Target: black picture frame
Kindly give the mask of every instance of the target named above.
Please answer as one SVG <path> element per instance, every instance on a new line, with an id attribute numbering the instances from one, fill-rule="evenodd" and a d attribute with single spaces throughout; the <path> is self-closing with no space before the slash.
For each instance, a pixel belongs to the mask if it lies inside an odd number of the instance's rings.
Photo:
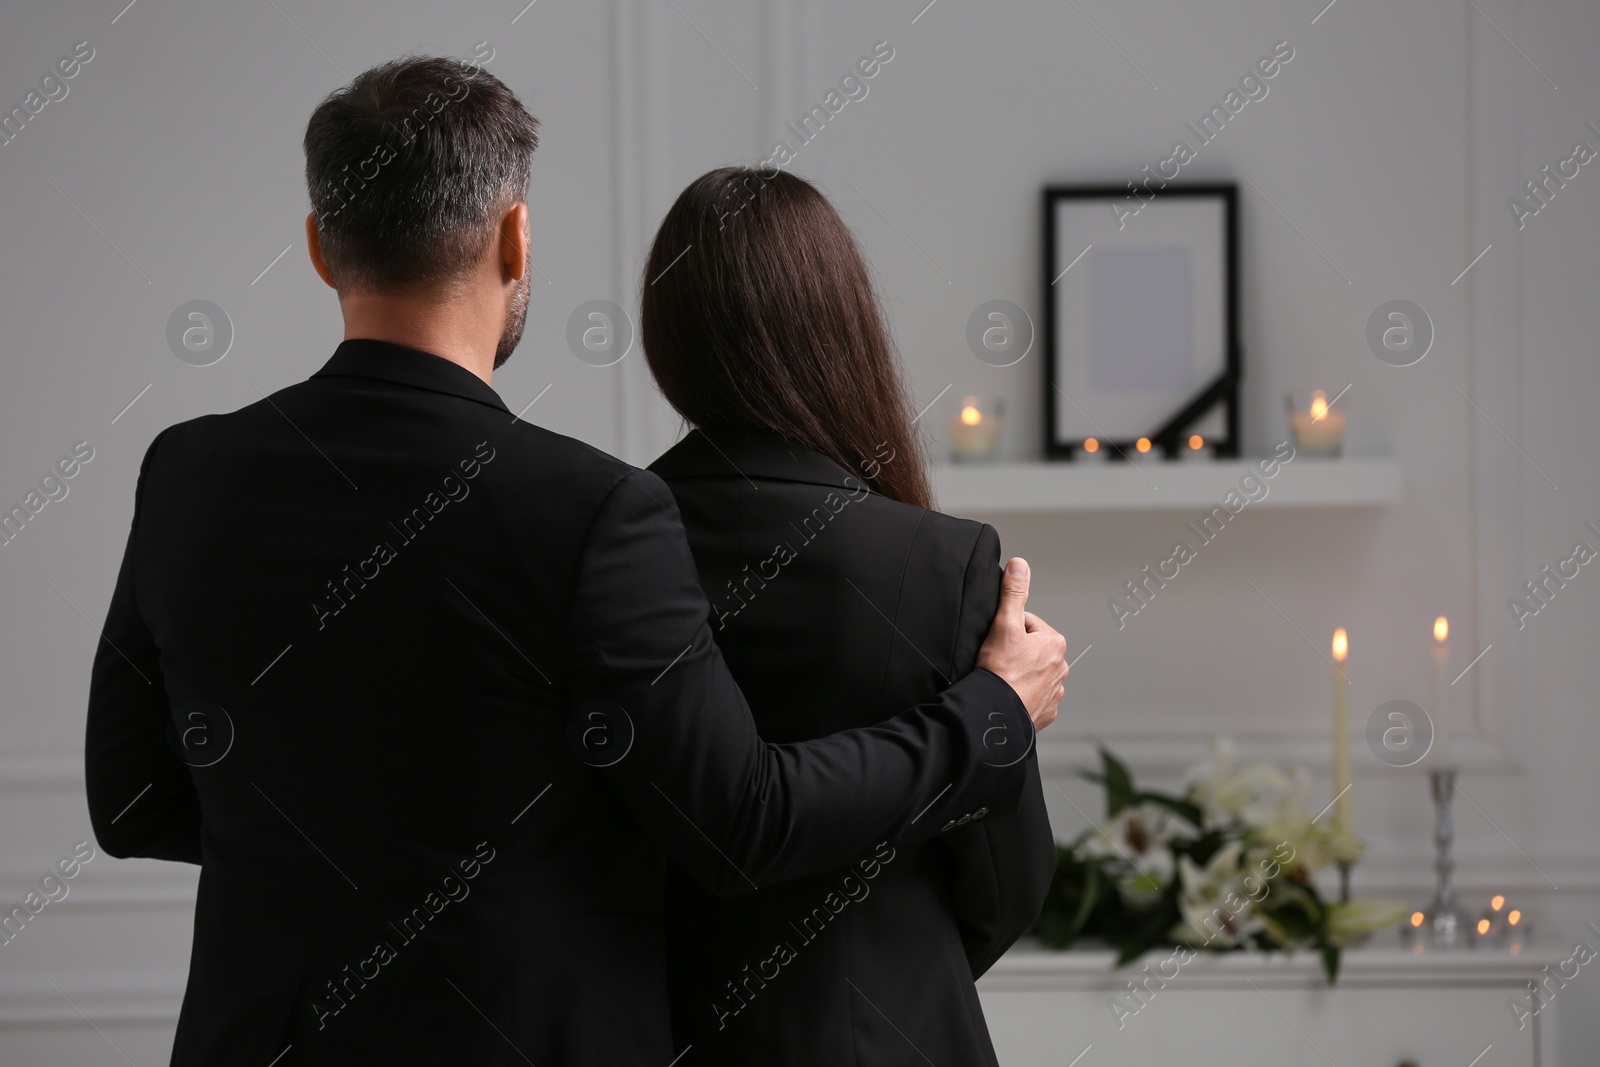
<path id="1" fill-rule="evenodd" d="M 1175 404 L 1170 414 L 1143 434 L 1169 458 L 1177 456 L 1190 428 L 1220 406 L 1225 435 L 1207 439 L 1218 459 L 1239 455 L 1239 387 L 1242 376 L 1242 351 L 1238 338 L 1239 313 L 1237 236 L 1238 186 L 1234 183 L 1167 184 L 1151 190 L 1147 189 L 1140 212 L 1164 200 L 1207 198 L 1219 201 L 1222 208 L 1223 365 L 1217 374 L 1183 403 Z M 1078 251 L 1057 248 L 1057 205 L 1067 201 L 1104 201 L 1109 219 L 1117 220 L 1119 209 L 1127 226 L 1140 224 L 1127 216 L 1131 186 L 1051 185 L 1042 190 L 1042 290 L 1045 381 L 1045 456 L 1054 459 L 1070 459 L 1081 446 L 1081 441 L 1064 439 L 1058 424 L 1056 396 L 1061 387 L 1058 377 L 1060 326 L 1054 285 L 1068 265 L 1060 257 Z M 1133 450 L 1136 438 L 1117 438 L 1102 441 L 1112 459 L 1123 459 Z"/>

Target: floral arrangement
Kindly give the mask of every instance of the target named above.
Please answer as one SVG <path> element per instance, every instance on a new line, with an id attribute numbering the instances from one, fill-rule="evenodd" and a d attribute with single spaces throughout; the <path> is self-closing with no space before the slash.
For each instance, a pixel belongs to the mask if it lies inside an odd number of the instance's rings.
<path id="1" fill-rule="evenodd" d="M 1316 887 L 1314 873 L 1336 863 L 1354 864 L 1366 847 L 1358 837 L 1334 830 L 1309 809 L 1309 777 L 1302 769 L 1289 776 L 1265 763 L 1239 769 L 1233 744 L 1225 739 L 1214 745 L 1211 760 L 1188 773 L 1183 796 L 1138 789 L 1127 767 L 1102 746 L 1100 772 L 1079 772 L 1105 786 L 1107 820 L 1059 848 L 1056 873 L 1035 932 L 1048 947 L 1064 948 L 1081 938 L 1106 942 L 1118 950 L 1118 967 L 1159 946 L 1199 951 L 1314 949 L 1320 953 L 1329 984 L 1337 980 L 1341 951 L 1404 919 L 1406 905 L 1382 900 L 1344 903 L 1324 899 Z"/>

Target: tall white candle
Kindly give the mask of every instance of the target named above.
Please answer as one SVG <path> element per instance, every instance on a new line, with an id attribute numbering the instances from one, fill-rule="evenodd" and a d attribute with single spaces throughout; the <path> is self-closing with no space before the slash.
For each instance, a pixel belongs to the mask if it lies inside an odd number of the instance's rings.
<path id="1" fill-rule="evenodd" d="M 1448 621 L 1442 614 L 1434 621 L 1433 632 L 1435 644 L 1432 650 L 1433 675 L 1433 697 L 1431 713 L 1433 717 L 1437 755 L 1440 765 L 1449 766 L 1453 761 L 1453 749 L 1447 704 L 1447 686 L 1445 681 L 1450 653 L 1448 642 Z"/>
<path id="2" fill-rule="evenodd" d="M 1348 682 L 1345 665 L 1348 652 L 1348 641 L 1346 631 L 1340 627 L 1333 635 L 1332 652 L 1335 665 L 1333 682 L 1334 704 L 1333 732 L 1334 736 L 1333 775 L 1332 787 L 1335 794 L 1333 827 L 1336 833 L 1347 834 L 1351 832 L 1350 786 L 1352 781 L 1349 742 L 1348 703 Z"/>

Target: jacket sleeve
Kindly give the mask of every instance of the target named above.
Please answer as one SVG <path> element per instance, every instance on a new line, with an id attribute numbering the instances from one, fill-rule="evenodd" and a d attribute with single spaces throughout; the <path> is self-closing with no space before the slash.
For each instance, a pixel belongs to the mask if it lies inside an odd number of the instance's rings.
<path id="1" fill-rule="evenodd" d="M 92 670 L 85 744 L 85 781 L 91 825 L 102 850 L 115 857 L 139 856 L 200 864 L 200 803 L 187 766 L 174 753 L 167 742 L 169 704 L 161 673 L 159 650 L 138 609 L 135 592 L 136 545 L 140 535 L 142 498 L 147 474 L 165 431 L 151 445 L 142 464 L 135 499 L 134 518 Z"/>
<path id="2" fill-rule="evenodd" d="M 765 744 L 711 634 L 709 612 L 675 502 L 664 482 L 648 471 L 634 470 L 616 484 L 594 519 L 580 563 L 564 661 L 574 710 L 567 737 L 581 759 L 585 724 L 604 726 L 610 752 L 626 749 L 621 758 L 592 759 L 634 814 L 695 877 L 714 892 L 730 895 L 852 863 L 884 839 L 917 840 L 937 834 L 950 816 L 987 804 L 1013 805 L 1027 775 L 1022 766 L 999 766 L 989 752 L 999 734 L 1034 733 L 1026 710 L 1010 686 L 988 671 L 973 671 L 930 702 L 883 723 L 799 744 Z"/>
<path id="3" fill-rule="evenodd" d="M 1054 872 L 1056 852 L 1046 810 L 1035 748 L 1030 746 L 1016 764 L 1025 774 L 1016 811 L 957 827 L 940 839 L 953 853 L 951 897 L 974 979 L 980 977 L 1037 920 Z M 985 524 L 969 562 L 963 594 L 954 661 L 955 671 L 970 670 L 996 609 L 999 597 L 1000 549 L 997 533 Z"/>

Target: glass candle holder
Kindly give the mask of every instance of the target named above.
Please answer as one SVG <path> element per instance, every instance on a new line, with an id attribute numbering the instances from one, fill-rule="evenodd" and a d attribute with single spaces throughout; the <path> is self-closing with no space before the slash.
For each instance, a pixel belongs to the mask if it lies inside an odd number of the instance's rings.
<path id="1" fill-rule="evenodd" d="M 1215 450 L 1214 446 L 1206 442 L 1201 435 L 1193 434 L 1185 440 L 1179 451 L 1179 459 L 1186 462 L 1201 461 L 1208 461 L 1215 458 Z"/>
<path id="2" fill-rule="evenodd" d="M 1080 447 L 1074 450 L 1071 455 L 1072 462 L 1097 463 L 1104 463 L 1110 454 L 1110 448 L 1095 437 L 1089 437 L 1082 442 Z"/>
<path id="3" fill-rule="evenodd" d="M 1532 925 L 1524 912 L 1518 908 L 1507 907 L 1503 937 L 1514 953 L 1531 941 L 1533 933 Z"/>
<path id="4" fill-rule="evenodd" d="M 1132 447 L 1124 450 L 1124 456 L 1127 461 L 1137 463 L 1159 462 L 1164 458 L 1162 449 L 1153 443 L 1149 438 L 1141 437 L 1136 441 Z"/>
<path id="5" fill-rule="evenodd" d="M 965 396 L 958 411 L 950 420 L 949 427 L 952 459 L 957 462 L 991 462 L 997 454 L 1003 421 L 1003 401 L 983 402 L 976 396 Z"/>
<path id="6" fill-rule="evenodd" d="M 1490 897 L 1488 906 L 1481 915 L 1479 925 L 1483 925 L 1481 920 L 1488 919 L 1490 928 L 1486 931 L 1480 931 L 1484 936 L 1498 939 L 1503 937 L 1509 929 L 1507 921 L 1508 915 L 1511 911 L 1517 911 L 1520 923 L 1522 912 L 1510 906 L 1504 894 L 1496 893 Z"/>
<path id="7" fill-rule="evenodd" d="M 1285 397 L 1290 427 L 1298 451 L 1307 455 L 1335 457 L 1341 454 L 1347 419 L 1346 413 L 1331 406 L 1324 391 L 1319 389 L 1305 394 L 1291 394 Z"/>

